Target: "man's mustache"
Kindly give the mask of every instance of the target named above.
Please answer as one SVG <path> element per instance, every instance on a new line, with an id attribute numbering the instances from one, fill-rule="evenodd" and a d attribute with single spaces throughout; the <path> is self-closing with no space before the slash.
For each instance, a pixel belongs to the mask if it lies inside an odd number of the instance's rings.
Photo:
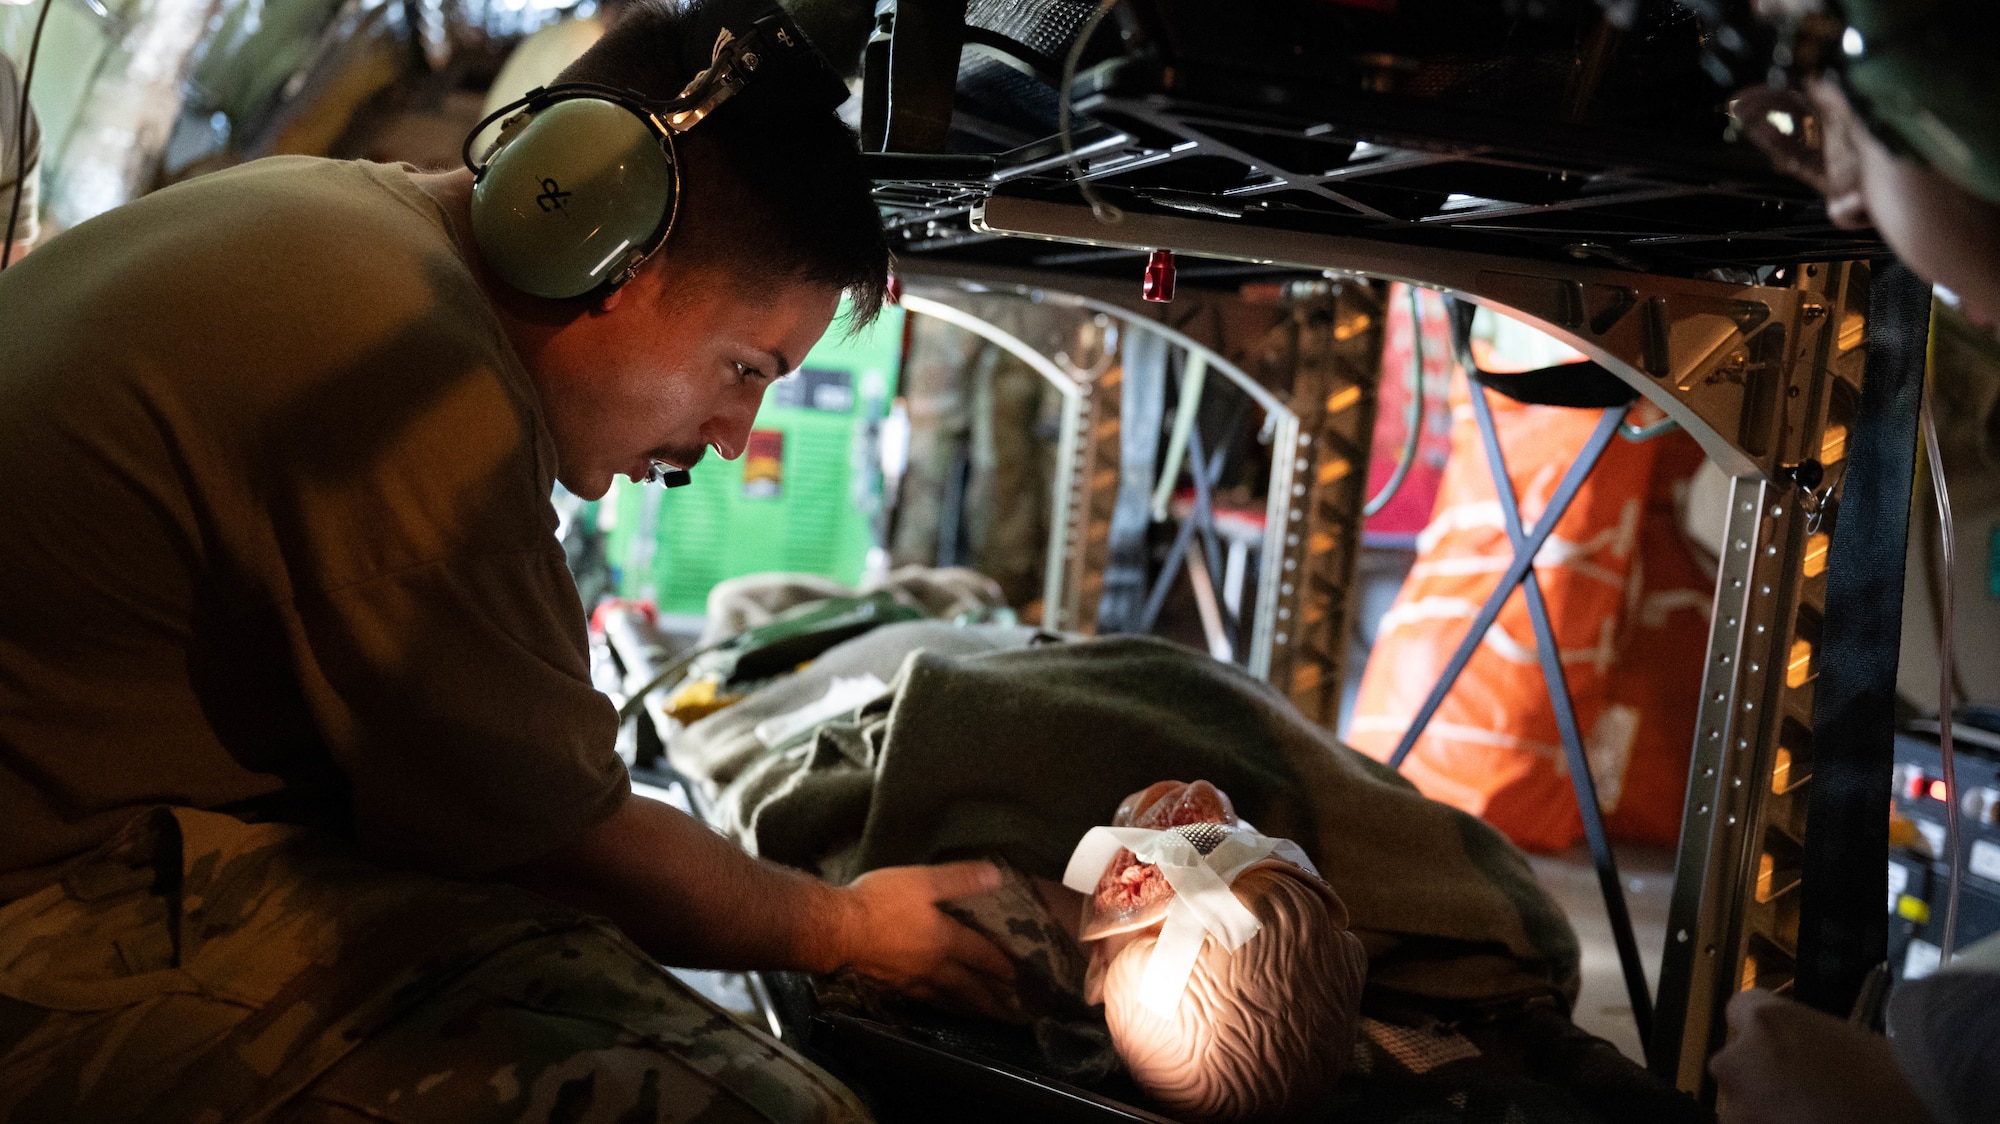
<path id="1" fill-rule="evenodd" d="M 666 447 L 663 451 L 665 456 L 657 457 L 685 470 L 691 469 L 701 462 L 709 450 L 709 446 L 705 444 L 689 448 Z"/>

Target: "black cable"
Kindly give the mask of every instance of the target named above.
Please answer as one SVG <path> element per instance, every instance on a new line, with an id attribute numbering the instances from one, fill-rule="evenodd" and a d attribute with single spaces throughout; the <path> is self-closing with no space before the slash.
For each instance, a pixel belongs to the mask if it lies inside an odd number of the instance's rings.
<path id="1" fill-rule="evenodd" d="M 644 712 L 644 698 L 652 692 L 664 686 L 688 670 L 697 659 L 723 647 L 736 638 L 732 636 L 693 649 L 672 659 L 641 687 L 632 693 L 619 711 L 619 723 L 621 727 L 635 716 Z"/>
<path id="2" fill-rule="evenodd" d="M 5 241 L 0 243 L 0 271 L 10 266 L 22 197 L 26 190 L 27 142 L 27 122 L 30 111 L 29 94 L 35 71 L 44 27 L 54 0 L 44 0 L 32 34 L 27 65 L 22 82 L 16 132 L 17 158 L 17 173 L 14 191 L 10 206 Z"/>
<path id="3" fill-rule="evenodd" d="M 1364 517 L 1371 517 L 1380 512 L 1395 496 L 1403 484 L 1417 457 L 1426 415 L 1423 338 L 1424 322 L 1418 286 L 1406 286 L 1411 310 L 1412 344 L 1414 367 L 1412 398 L 1405 411 L 1407 433 L 1397 461 L 1390 477 L 1379 493 L 1364 504 L 1362 513 Z"/>

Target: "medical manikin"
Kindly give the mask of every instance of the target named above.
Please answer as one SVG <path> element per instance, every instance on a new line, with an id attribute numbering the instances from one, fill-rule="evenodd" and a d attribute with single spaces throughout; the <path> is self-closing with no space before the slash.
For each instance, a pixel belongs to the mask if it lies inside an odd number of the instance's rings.
<path id="1" fill-rule="evenodd" d="M 1237 817 L 1227 796 L 1207 782 L 1162 781 L 1128 797 L 1116 811 L 1111 828 L 1096 828 L 1080 843 L 1064 883 L 1086 894 L 1081 938 L 1091 950 L 1086 998 L 1103 1004 L 1114 1046 L 1136 1082 L 1168 1111 L 1192 1121 L 1272 1120 L 1316 1101 L 1332 1087 L 1352 1049 L 1367 961 L 1360 939 L 1348 930 L 1348 911 L 1296 844 L 1261 836 Z"/>

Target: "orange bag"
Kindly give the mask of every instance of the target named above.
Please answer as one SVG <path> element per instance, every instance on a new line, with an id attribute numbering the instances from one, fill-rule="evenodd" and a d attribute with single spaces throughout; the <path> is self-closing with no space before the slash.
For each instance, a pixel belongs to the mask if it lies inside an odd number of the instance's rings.
<path id="1" fill-rule="evenodd" d="M 1615 438 L 1540 552 L 1536 567 L 1610 835 L 1614 838 L 1672 846 L 1678 835 L 1712 600 L 1712 584 L 1679 529 L 1673 497 L 1702 463 L 1699 447 L 1679 431 L 1640 444 Z M 1531 851 L 1561 850 L 1582 837 L 1582 827 L 1522 591 L 1516 589 L 1404 764 L 1403 771 L 1426 795 L 1479 816 Z M 1347 740 L 1380 761 L 1388 758 L 1513 556 L 1462 374 L 1454 375 L 1452 450 L 1430 523 L 1420 537 L 1416 564 L 1381 625 L 1367 664 Z M 1596 410 L 1523 405 L 1490 393 L 1495 421 L 1526 527 L 1532 527 L 1600 417 Z"/>

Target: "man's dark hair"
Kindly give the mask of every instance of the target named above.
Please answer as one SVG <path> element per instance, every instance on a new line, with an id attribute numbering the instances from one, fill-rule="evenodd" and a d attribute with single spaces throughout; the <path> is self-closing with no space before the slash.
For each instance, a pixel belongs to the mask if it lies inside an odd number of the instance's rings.
<path id="1" fill-rule="evenodd" d="M 727 183 L 731 199 L 684 197 L 673 238 L 682 239 L 685 226 L 700 255 L 729 267 L 834 286 L 848 293 L 853 327 L 870 323 L 885 302 L 890 254 L 854 133 L 840 121 L 818 87 L 805 90 L 782 74 L 760 73 L 683 137 L 681 153 L 719 152 L 725 175 L 706 179 Z M 674 98 L 707 63 L 718 34 L 724 27 L 742 33 L 774 6 L 767 0 L 633 0 L 599 42 L 559 75 L 562 82 L 589 82 L 629 90 L 656 104 Z"/>

